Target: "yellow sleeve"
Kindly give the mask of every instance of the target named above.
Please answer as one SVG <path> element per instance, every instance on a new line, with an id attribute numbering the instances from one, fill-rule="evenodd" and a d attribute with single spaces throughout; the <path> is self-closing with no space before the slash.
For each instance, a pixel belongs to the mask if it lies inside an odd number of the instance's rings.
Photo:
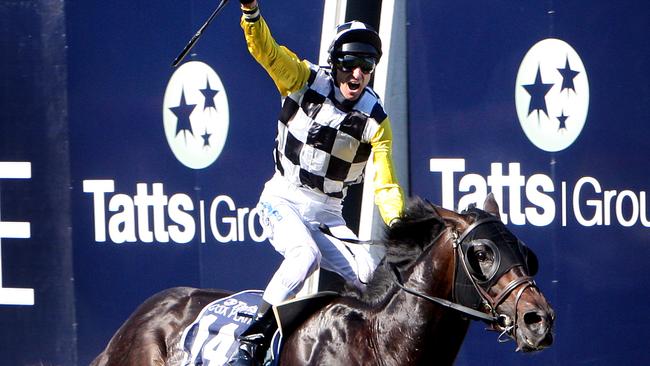
<path id="1" fill-rule="evenodd" d="M 371 140 L 373 155 L 373 162 L 375 170 L 374 182 L 375 203 L 378 207 L 383 220 L 388 225 L 402 213 L 404 202 L 403 193 L 393 169 L 392 158 L 392 131 L 388 117 L 380 124 L 380 127 Z"/>
<path id="2" fill-rule="evenodd" d="M 265 21 L 260 15 L 256 21 L 248 21 L 242 16 L 240 24 L 244 32 L 248 49 L 252 56 L 261 64 L 271 77 L 282 96 L 285 96 L 303 87 L 306 83 L 310 74 L 309 63 L 306 61 L 301 61 L 296 54 L 285 47 L 278 45 L 273 38 L 269 29 Z"/>

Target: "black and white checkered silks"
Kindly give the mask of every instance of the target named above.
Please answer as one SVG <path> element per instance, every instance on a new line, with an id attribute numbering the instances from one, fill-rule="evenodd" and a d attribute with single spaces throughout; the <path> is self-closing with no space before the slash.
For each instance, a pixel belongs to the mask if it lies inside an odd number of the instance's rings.
<path id="1" fill-rule="evenodd" d="M 331 197 L 344 198 L 349 185 L 362 182 L 364 170 L 371 151 L 370 141 L 387 117 L 379 98 L 370 88 L 366 88 L 360 99 L 351 105 L 339 103 L 335 97 L 334 81 L 328 70 L 310 64 L 311 74 L 306 86 L 285 98 L 279 119 L 275 153 L 276 168 L 286 179 L 299 186 L 306 186 L 320 191 Z"/>

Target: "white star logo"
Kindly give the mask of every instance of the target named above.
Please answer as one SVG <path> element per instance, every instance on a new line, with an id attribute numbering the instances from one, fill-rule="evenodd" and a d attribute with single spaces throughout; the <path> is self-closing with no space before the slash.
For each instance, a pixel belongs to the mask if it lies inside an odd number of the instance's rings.
<path id="1" fill-rule="evenodd" d="M 589 103 L 589 86 L 586 71 L 581 59 L 573 48 L 564 41 L 557 39 L 545 39 L 534 45 L 528 52 L 523 59 L 518 72 L 515 88 L 515 100 L 517 113 L 520 124 L 525 134 L 534 145 L 543 150 L 550 152 L 555 152 L 567 149 L 577 138 L 585 125 Z"/>
<path id="2" fill-rule="evenodd" d="M 165 132 L 169 146 L 178 160 L 184 165 L 193 169 L 203 169 L 214 163 L 222 151 L 225 144 L 229 125 L 229 113 L 227 96 L 220 78 L 212 68 L 203 62 L 193 61 L 184 64 L 177 69 L 171 77 L 166 90 L 163 103 L 163 120 Z"/>

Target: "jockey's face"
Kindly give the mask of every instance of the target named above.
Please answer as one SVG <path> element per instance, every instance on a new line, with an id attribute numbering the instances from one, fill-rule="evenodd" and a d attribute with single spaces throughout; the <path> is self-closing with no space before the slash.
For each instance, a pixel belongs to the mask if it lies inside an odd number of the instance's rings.
<path id="1" fill-rule="evenodd" d="M 346 100 L 355 101 L 360 97 L 371 78 L 375 63 L 373 59 L 351 56 L 346 56 L 345 61 L 351 61 L 349 62 L 340 64 L 338 61 L 335 65 L 336 69 L 336 82 L 340 89 L 343 96 Z"/>

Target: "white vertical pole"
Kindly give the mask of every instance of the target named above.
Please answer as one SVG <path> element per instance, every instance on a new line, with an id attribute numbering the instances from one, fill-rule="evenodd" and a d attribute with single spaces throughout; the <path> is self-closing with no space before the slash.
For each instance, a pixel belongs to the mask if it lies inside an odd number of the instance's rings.
<path id="1" fill-rule="evenodd" d="M 385 109 L 390 117 L 393 134 L 393 160 L 400 185 L 401 185 L 406 195 L 408 191 L 408 152 L 407 113 L 406 20 L 406 2 L 398 0 L 383 0 L 382 5 L 379 33 L 383 44 L 383 56 L 375 71 L 373 88 L 383 100 Z M 374 206 L 374 191 L 372 181 L 374 174 L 374 169 L 369 159 L 363 193 L 359 233 L 360 240 L 368 240 L 376 237 L 383 224 Z M 373 246 L 370 251 L 374 254 L 376 260 L 380 260 L 383 255 L 383 251 Z"/>

